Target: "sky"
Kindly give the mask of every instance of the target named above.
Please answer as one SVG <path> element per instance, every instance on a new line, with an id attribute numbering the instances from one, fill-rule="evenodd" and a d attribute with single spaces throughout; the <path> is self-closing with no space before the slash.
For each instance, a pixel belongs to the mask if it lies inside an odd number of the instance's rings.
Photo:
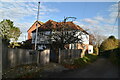
<path id="1" fill-rule="evenodd" d="M 74 17 L 78 18 L 73 22 L 76 24 L 83 28 L 83 29 L 88 30 L 89 33 L 100 33 L 98 34 L 103 35 L 107 36 L 114 35 L 117 39 L 118 37 L 118 23 L 116 20 L 116 19 L 118 12 L 118 3 L 116 2 L 41 2 L 40 6 L 40 10 L 39 21 L 44 22 L 48 21 L 49 19 L 53 20 L 58 21 L 58 22 L 63 21 L 64 17 Z M 9 19 L 14 22 L 14 25 L 20 28 L 20 29 L 22 33 L 18 40 L 19 42 L 27 39 L 27 31 L 36 20 L 37 13 L 38 9 L 38 3 L 36 2 L 0 2 L 0 21 L 2 21 L 4 19 Z"/>

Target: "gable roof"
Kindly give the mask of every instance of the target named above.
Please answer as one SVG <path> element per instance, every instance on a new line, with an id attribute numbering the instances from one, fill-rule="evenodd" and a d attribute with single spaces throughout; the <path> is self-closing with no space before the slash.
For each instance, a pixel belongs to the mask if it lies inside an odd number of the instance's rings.
<path id="1" fill-rule="evenodd" d="M 28 32 L 33 26 L 35 24 L 38 22 L 40 25 L 45 24 L 43 22 L 39 21 L 35 21 L 34 24 L 26 31 Z M 38 27 L 40 27 L 39 25 Z"/>
<path id="2" fill-rule="evenodd" d="M 41 25 L 38 29 L 39 30 L 47 30 L 58 29 L 59 30 L 62 26 L 63 28 L 63 23 L 66 27 L 67 25 L 67 28 L 75 30 L 79 30 L 87 34 L 88 34 L 86 31 L 79 26 L 70 21 L 71 22 L 64 22 L 66 23 L 62 22 L 57 22 L 52 20 L 48 20 L 48 21 Z M 34 29 L 33 33 L 35 31 Z"/>

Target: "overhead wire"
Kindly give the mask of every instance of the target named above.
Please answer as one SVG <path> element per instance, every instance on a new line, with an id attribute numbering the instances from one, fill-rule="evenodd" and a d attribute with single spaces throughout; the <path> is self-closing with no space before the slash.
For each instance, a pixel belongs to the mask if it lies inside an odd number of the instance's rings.
<path id="1" fill-rule="evenodd" d="M 115 26 L 118 20 L 119 16 L 119 12 L 120 12 L 119 8 L 119 4 L 120 2 L 118 2 L 118 11 L 115 21 L 113 25 L 113 30 L 112 28 L 111 34 L 113 34 Z"/>

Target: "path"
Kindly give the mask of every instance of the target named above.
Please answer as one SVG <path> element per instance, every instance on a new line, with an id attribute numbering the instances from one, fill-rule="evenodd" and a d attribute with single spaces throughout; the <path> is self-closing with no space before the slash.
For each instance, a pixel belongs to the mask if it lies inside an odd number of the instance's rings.
<path id="1" fill-rule="evenodd" d="M 99 58 L 98 60 L 91 64 L 83 68 L 82 68 L 75 70 L 68 71 L 64 71 L 60 73 L 47 73 L 50 74 L 45 77 L 51 78 L 118 78 L 119 74 L 118 76 L 118 67 L 112 64 L 111 62 L 104 58 Z"/>

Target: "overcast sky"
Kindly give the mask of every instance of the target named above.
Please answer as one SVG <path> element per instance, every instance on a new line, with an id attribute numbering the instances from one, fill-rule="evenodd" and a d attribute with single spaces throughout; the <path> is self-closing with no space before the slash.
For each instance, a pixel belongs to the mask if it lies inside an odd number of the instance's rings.
<path id="1" fill-rule="evenodd" d="M 118 37 L 118 28 L 117 21 L 115 24 L 115 20 L 117 16 L 118 12 L 118 3 L 114 2 L 41 2 L 40 6 L 40 10 L 39 21 L 44 22 L 48 21 L 49 19 L 54 20 L 60 22 L 58 21 L 63 21 L 64 17 L 68 17 L 70 16 L 78 18 L 73 22 L 78 25 L 79 25 L 84 29 L 89 29 L 89 31 L 87 31 L 91 33 L 93 32 L 97 32 L 102 35 L 110 36 L 113 31 L 113 34 L 111 35 L 116 35 L 114 36 Z M 27 31 L 36 20 L 37 10 L 38 6 L 37 8 L 38 3 L 36 2 L 0 2 L 0 21 L 2 21 L 4 19 L 9 19 L 13 21 L 15 25 L 15 26 L 19 27 L 22 32 L 22 33 L 18 41 L 22 41 L 25 40 L 25 34 L 27 38 Z"/>

